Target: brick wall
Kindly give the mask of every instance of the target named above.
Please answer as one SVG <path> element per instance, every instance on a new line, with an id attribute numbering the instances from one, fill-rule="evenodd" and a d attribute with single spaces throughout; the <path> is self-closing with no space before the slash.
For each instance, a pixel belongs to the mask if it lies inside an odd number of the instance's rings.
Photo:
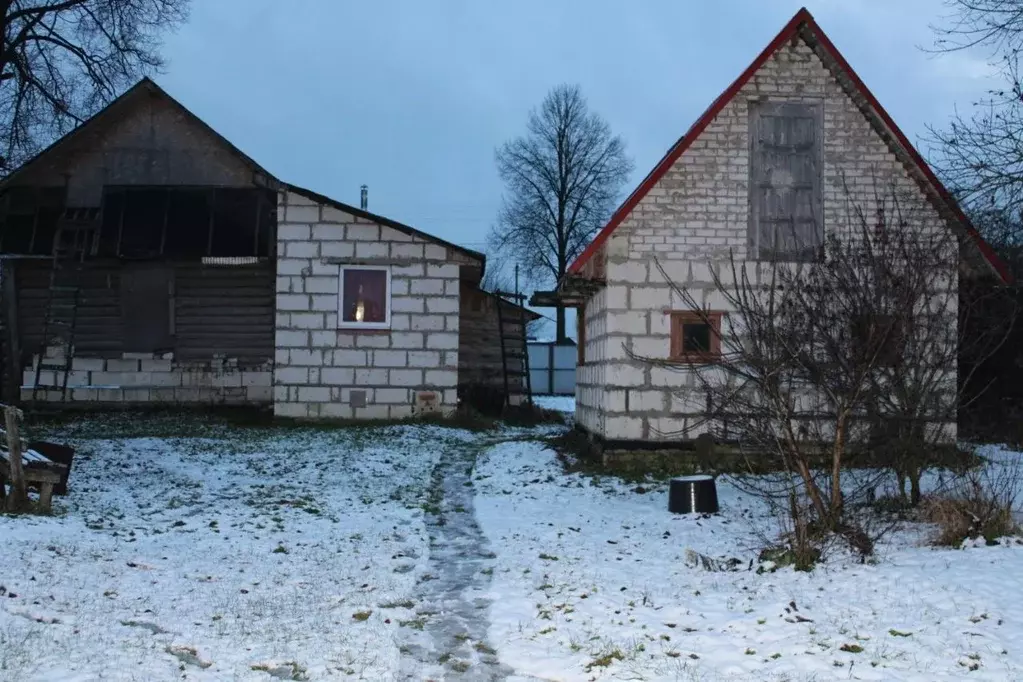
<path id="1" fill-rule="evenodd" d="M 915 214 L 941 227 L 945 225 L 897 158 L 809 46 L 801 40 L 794 45 L 787 43 L 758 71 L 632 211 L 606 243 L 606 287 L 586 309 L 587 347 L 587 364 L 579 370 L 577 421 L 585 428 L 606 439 L 662 441 L 696 437 L 703 429 L 699 396 L 686 394 L 686 386 L 695 386 L 695 378 L 684 370 L 659 367 L 629 359 L 628 351 L 644 357 L 667 358 L 669 348 L 668 310 L 685 308 L 662 274 L 654 257 L 672 281 L 692 289 L 708 309 L 728 310 L 721 292 L 714 289 L 711 267 L 726 277 L 731 271 L 726 261 L 731 251 L 739 261 L 747 258 L 749 148 L 748 103 L 761 98 L 823 102 L 824 133 L 823 210 L 826 231 L 846 231 L 852 226 L 851 205 L 873 216 L 878 189 L 893 188 L 902 196 L 912 196 L 920 209 Z"/>
<path id="2" fill-rule="evenodd" d="M 198 361 L 176 361 L 168 357 L 139 353 L 125 353 L 122 358 L 72 357 L 72 370 L 68 376 L 67 400 L 103 403 L 135 403 L 265 405 L 271 403 L 271 363 L 241 364 L 235 359 L 224 358 Z M 34 356 L 32 365 L 23 369 L 21 399 L 27 401 L 35 397 L 42 400 L 59 401 L 63 399 L 60 390 L 33 390 L 38 356 Z M 51 385 L 62 380 L 63 372 L 45 369 L 41 371 L 40 384 Z M 63 363 L 64 348 L 53 347 L 47 350 L 46 365 Z"/>
<path id="3" fill-rule="evenodd" d="M 459 256 L 446 247 L 348 213 L 293 192 L 281 192 L 278 209 L 276 346 L 273 397 L 275 415 L 302 418 L 401 418 L 413 414 L 416 391 L 435 391 L 441 410 L 451 410 L 457 402 L 459 323 Z M 391 273 L 391 329 L 380 331 L 338 329 L 338 295 L 341 264 L 388 265 Z M 365 406 L 353 406 L 353 390 L 357 405 L 364 396 Z"/>

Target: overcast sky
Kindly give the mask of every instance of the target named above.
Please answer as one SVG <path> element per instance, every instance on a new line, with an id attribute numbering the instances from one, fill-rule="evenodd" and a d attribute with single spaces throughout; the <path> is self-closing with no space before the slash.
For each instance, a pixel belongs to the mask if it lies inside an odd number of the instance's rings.
<path id="1" fill-rule="evenodd" d="M 579 83 L 590 103 L 624 139 L 637 167 L 626 194 L 703 110 L 744 69 L 801 6 L 786 0 L 621 0 L 409 1 L 353 0 L 194 0 L 191 22 L 166 41 L 167 72 L 157 79 L 168 91 L 279 178 L 357 205 L 360 184 L 369 184 L 369 209 L 468 247 L 481 248 L 499 206 L 502 189 L 493 164 L 495 146 L 522 131 L 527 115 L 553 84 Z M 957 106 L 967 108 L 992 82 L 983 55 L 961 54 L 937 57 L 920 49 L 933 44 L 930 28 L 947 11 L 940 0 L 821 0 L 806 3 L 816 19 L 904 131 L 916 142 L 928 125 L 945 122 Z"/>

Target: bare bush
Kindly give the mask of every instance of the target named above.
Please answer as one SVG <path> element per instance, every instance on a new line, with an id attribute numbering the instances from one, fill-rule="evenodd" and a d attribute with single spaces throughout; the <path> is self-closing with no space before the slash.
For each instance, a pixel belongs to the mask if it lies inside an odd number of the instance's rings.
<path id="1" fill-rule="evenodd" d="M 954 478 L 946 490 L 925 497 L 921 505 L 921 519 L 937 525 L 938 529 L 933 539 L 934 544 L 945 546 L 959 546 L 965 541 L 983 538 L 990 544 L 995 544 L 999 538 L 1017 534 L 1020 530 L 1014 516 L 1023 483 L 1023 470 L 1018 459 L 998 459 L 970 469 Z"/>

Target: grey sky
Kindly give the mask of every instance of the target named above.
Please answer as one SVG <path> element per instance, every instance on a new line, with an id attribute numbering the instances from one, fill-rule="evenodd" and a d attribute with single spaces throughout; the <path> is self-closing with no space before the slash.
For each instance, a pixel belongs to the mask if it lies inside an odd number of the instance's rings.
<path id="1" fill-rule="evenodd" d="M 784 0 L 644 0 L 612 2 L 608 0 L 427 1 L 333 0 L 195 0 L 191 22 L 167 40 L 168 72 L 157 80 L 172 94 L 280 178 L 355 204 L 360 183 L 370 185 L 370 209 L 468 247 L 481 248 L 498 209 L 502 189 L 492 163 L 495 146 L 523 130 L 526 114 L 557 82 L 579 83 L 591 104 L 625 140 L 637 166 L 628 192 L 687 127 L 748 64 L 801 6 Z M 946 11 L 940 0 L 810 0 L 807 7 L 911 140 L 917 140 L 927 124 L 944 122 L 957 106 L 968 107 L 991 83 L 982 55 L 933 56 L 918 49 L 934 40 L 928 26 Z"/>

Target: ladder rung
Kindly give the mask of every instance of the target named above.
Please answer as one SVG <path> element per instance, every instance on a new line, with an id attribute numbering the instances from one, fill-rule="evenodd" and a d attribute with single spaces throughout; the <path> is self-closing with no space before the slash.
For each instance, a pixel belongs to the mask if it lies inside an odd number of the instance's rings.
<path id="1" fill-rule="evenodd" d="M 41 370 L 57 370 L 62 371 L 66 369 L 67 365 L 63 364 L 41 363 L 37 367 Z"/>

